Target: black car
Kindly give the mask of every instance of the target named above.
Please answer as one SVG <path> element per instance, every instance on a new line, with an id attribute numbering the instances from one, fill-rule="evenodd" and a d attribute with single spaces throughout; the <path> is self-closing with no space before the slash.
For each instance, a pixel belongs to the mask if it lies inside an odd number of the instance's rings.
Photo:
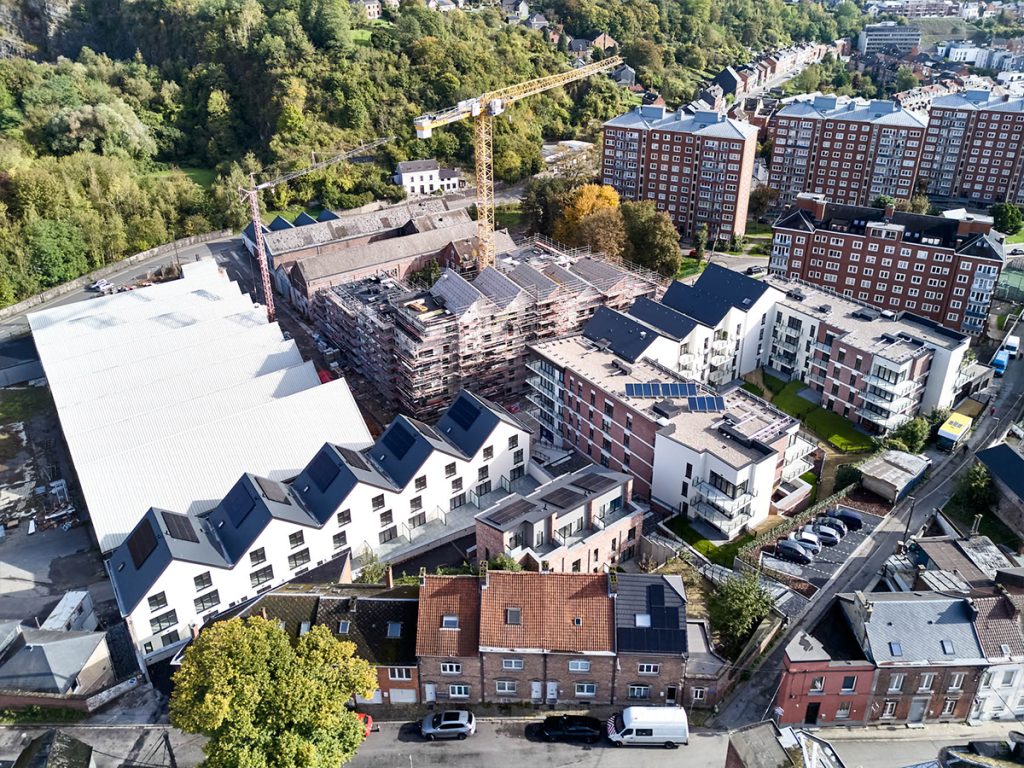
<path id="1" fill-rule="evenodd" d="M 842 507 L 838 507 L 829 510 L 826 516 L 837 519 L 843 522 L 849 531 L 860 531 L 864 524 L 864 520 L 860 513 L 850 509 Z"/>
<path id="2" fill-rule="evenodd" d="M 600 739 L 604 731 L 604 725 L 599 719 L 585 716 L 564 715 L 547 717 L 541 727 L 541 734 L 545 741 L 584 741 L 588 743 L 595 743 Z"/>
<path id="3" fill-rule="evenodd" d="M 776 543 L 775 555 L 776 557 L 803 565 L 811 565 L 814 561 L 814 556 L 809 552 L 797 541 L 786 539 L 781 539 Z"/>

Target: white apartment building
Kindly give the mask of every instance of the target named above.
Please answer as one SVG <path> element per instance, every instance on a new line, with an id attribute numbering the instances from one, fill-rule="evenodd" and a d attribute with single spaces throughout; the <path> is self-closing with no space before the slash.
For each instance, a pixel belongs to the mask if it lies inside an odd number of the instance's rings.
<path id="1" fill-rule="evenodd" d="M 396 419 L 373 445 L 360 451 L 326 444 L 297 476 L 285 483 L 245 474 L 215 508 L 202 516 L 151 509 L 106 562 L 119 607 L 146 662 L 156 660 L 180 647 L 206 621 L 346 552 L 354 556 L 357 569 L 374 556 L 385 562 L 401 558 L 472 531 L 477 513 L 512 490 L 532 490 L 536 483 L 526 476 L 531 432 L 503 409 L 467 392 L 461 392 L 434 427 L 402 417 Z"/>
<path id="2" fill-rule="evenodd" d="M 858 50 L 863 55 L 868 55 L 885 52 L 890 49 L 895 49 L 902 53 L 908 52 L 920 45 L 921 39 L 921 31 L 916 27 L 898 24 L 892 20 L 875 24 L 866 25 L 859 35 L 858 42 Z"/>
<path id="3" fill-rule="evenodd" d="M 449 192 L 464 188 L 466 184 L 458 170 L 441 168 L 435 159 L 398 162 L 394 179 L 395 183 L 403 187 L 408 197 L 433 194 L 437 192 Z"/>

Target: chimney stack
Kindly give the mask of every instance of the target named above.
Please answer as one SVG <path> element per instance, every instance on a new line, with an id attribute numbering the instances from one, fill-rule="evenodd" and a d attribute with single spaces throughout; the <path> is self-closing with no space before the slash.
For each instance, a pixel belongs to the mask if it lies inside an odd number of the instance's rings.
<path id="1" fill-rule="evenodd" d="M 479 568 L 479 577 L 481 589 L 486 589 L 489 585 L 489 576 L 488 565 L 486 561 L 481 561 Z"/>
<path id="2" fill-rule="evenodd" d="M 392 589 L 394 586 L 393 572 L 392 565 L 388 564 L 386 567 L 385 576 L 385 584 L 388 589 Z"/>
<path id="3" fill-rule="evenodd" d="M 617 573 L 615 570 L 609 570 L 608 576 L 609 590 L 609 597 L 617 597 L 617 588 L 618 584 Z"/>
<path id="4" fill-rule="evenodd" d="M 895 207 L 893 203 L 888 203 L 885 207 L 884 214 L 884 218 L 886 222 L 891 221 L 894 215 L 895 211 Z"/>

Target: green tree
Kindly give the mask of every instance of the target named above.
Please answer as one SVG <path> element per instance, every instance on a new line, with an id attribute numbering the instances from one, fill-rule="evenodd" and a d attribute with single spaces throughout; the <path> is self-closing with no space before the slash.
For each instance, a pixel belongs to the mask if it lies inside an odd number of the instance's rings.
<path id="1" fill-rule="evenodd" d="M 779 191 L 766 185 L 759 185 L 752 190 L 749 197 L 748 210 L 750 215 L 755 219 L 759 219 L 767 213 L 771 206 L 775 204 L 779 197 Z"/>
<path id="2" fill-rule="evenodd" d="M 500 553 L 492 557 L 488 562 L 488 569 L 493 570 L 518 572 L 523 570 L 523 567 L 509 555 L 504 553 Z"/>
<path id="3" fill-rule="evenodd" d="M 871 207 L 879 209 L 885 209 L 888 205 L 896 206 L 898 202 L 895 198 L 889 195 L 879 195 L 871 201 Z"/>
<path id="4" fill-rule="evenodd" d="M 562 212 L 572 190 L 563 178 L 546 176 L 529 179 L 525 188 L 521 206 L 522 212 L 532 231 L 549 236 L 553 234 L 555 223 L 561 218 Z"/>
<path id="5" fill-rule="evenodd" d="M 1013 235 L 1019 232 L 1024 224 L 1024 218 L 1019 207 L 1009 203 L 998 203 L 990 207 L 989 212 L 993 219 L 995 229 L 1004 234 L 1009 235 Z"/>
<path id="6" fill-rule="evenodd" d="M 741 647 L 758 623 L 768 615 L 774 605 L 771 596 L 761 583 L 756 573 L 749 571 L 745 571 L 733 575 L 719 586 L 711 596 L 708 602 L 708 613 L 711 625 L 728 646 L 734 649 Z"/>
<path id="7" fill-rule="evenodd" d="M 899 67 L 897 71 L 893 87 L 896 93 L 907 91 L 917 87 L 920 83 L 910 68 L 904 65 Z"/>
<path id="8" fill-rule="evenodd" d="M 590 247 L 592 251 L 608 255 L 613 258 L 617 258 L 621 256 L 625 248 L 626 241 L 625 224 L 621 211 L 617 208 L 600 208 L 585 217 L 579 224 L 576 243 L 580 246 Z"/>
<path id="9" fill-rule="evenodd" d="M 960 479 L 955 497 L 955 501 L 960 504 L 969 512 L 975 514 L 988 514 L 999 499 L 990 474 L 987 468 L 979 462 L 975 462 Z"/>
<path id="10" fill-rule="evenodd" d="M 363 738 L 362 723 L 345 707 L 354 695 L 370 696 L 376 687 L 376 673 L 368 662 L 356 656 L 354 643 L 336 640 L 324 625 L 316 626 L 293 646 L 284 631 L 275 623 L 259 617 L 222 621 L 205 628 L 186 650 L 181 666 L 173 678 L 174 688 L 170 703 L 171 723 L 180 730 L 206 736 L 204 767 L 212 768 L 335 768 L 351 759 Z"/>
<path id="11" fill-rule="evenodd" d="M 652 201 L 622 203 L 621 211 L 624 222 L 626 239 L 624 254 L 626 259 L 647 268 L 667 276 L 675 275 L 681 266 L 681 252 L 678 233 L 667 212 L 657 211 Z"/>
<path id="12" fill-rule="evenodd" d="M 696 233 L 694 241 L 694 257 L 698 263 L 702 262 L 705 258 L 706 248 L 709 236 L 708 229 L 706 224 L 701 224 Z"/>
<path id="13" fill-rule="evenodd" d="M 897 450 L 904 450 L 914 454 L 922 452 L 930 433 L 930 426 L 927 420 L 921 416 L 905 422 L 890 433 L 886 440 L 886 444 L 893 444 L 897 442 L 901 445 Z"/>
<path id="14" fill-rule="evenodd" d="M 47 288 L 75 279 L 88 269 L 85 244 L 80 231 L 68 222 L 45 218 L 32 220 L 25 228 L 25 236 L 32 266 L 37 271 L 40 287 Z"/>

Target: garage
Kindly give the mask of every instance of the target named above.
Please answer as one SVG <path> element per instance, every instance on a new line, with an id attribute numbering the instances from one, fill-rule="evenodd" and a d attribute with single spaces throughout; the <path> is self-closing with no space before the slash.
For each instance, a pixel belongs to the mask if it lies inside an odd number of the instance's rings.
<path id="1" fill-rule="evenodd" d="M 357 695 L 355 698 L 358 704 L 383 704 L 383 697 L 381 689 L 376 689 L 370 698 L 366 698 Z"/>
<path id="2" fill-rule="evenodd" d="M 414 689 L 403 689 L 393 688 L 389 690 L 389 699 L 392 704 L 413 704 L 417 703 L 417 691 Z"/>

